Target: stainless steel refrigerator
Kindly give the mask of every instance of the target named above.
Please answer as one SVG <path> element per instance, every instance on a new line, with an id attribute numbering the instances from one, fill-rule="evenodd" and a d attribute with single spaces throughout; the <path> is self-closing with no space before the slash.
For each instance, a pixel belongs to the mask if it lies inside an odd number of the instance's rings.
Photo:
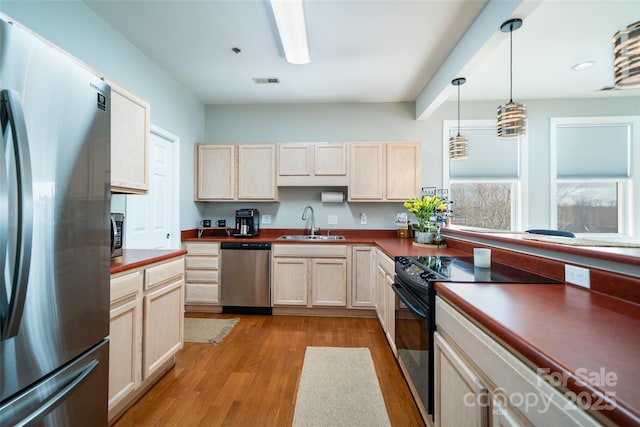
<path id="1" fill-rule="evenodd" d="M 0 425 L 92 426 L 107 425 L 110 239 L 109 219 L 110 203 L 110 87 L 69 56 L 0 13 L 0 115 L 2 130 L 2 144 L 0 152 L 0 382 Z"/>

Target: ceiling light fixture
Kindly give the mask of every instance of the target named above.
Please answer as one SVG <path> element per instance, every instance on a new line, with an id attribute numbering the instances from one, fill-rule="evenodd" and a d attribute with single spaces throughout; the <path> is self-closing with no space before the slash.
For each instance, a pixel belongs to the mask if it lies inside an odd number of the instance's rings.
<path id="1" fill-rule="evenodd" d="M 518 138 L 526 133 L 526 105 L 513 102 L 512 90 L 513 72 L 513 63 L 512 59 L 513 53 L 512 32 L 522 27 L 523 19 L 515 18 L 505 21 L 501 26 L 501 32 L 509 32 L 510 36 L 510 102 L 497 107 L 498 119 L 497 132 L 498 138 L 507 139 Z"/>
<path id="2" fill-rule="evenodd" d="M 457 136 L 454 136 L 449 139 L 449 157 L 452 159 L 459 160 L 466 159 L 468 155 L 468 137 L 460 135 L 460 86 L 466 82 L 466 78 L 457 78 L 451 81 L 452 85 L 457 86 L 458 94 L 457 106 L 458 110 L 457 117 L 458 119 Z"/>
<path id="3" fill-rule="evenodd" d="M 302 0 L 270 0 L 271 5 L 287 62 L 294 64 L 306 64 L 310 62 L 307 39 Z"/>
<path id="4" fill-rule="evenodd" d="M 627 28 L 616 33 L 613 38 L 614 68 L 614 81 L 617 88 L 622 89 L 640 88 L 640 21 L 630 24 Z"/>

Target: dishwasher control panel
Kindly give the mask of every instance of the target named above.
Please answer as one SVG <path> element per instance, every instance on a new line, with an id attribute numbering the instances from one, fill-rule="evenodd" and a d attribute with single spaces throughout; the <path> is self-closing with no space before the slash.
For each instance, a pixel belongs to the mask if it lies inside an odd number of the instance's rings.
<path id="1" fill-rule="evenodd" d="M 271 242 L 221 242 L 220 249 L 229 249 L 252 250 L 271 250 Z"/>

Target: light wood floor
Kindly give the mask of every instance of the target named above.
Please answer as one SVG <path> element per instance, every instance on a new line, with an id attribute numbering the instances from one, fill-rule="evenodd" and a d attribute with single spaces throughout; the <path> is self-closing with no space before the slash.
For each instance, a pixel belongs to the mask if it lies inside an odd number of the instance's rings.
<path id="1" fill-rule="evenodd" d="M 188 313 L 186 317 L 240 317 L 240 321 L 228 336 L 217 347 L 207 343 L 185 343 L 183 350 L 178 353 L 175 367 L 117 421 L 115 427 L 136 426 L 291 426 L 298 384 L 306 346 L 368 347 L 371 351 L 388 413 L 393 426 L 425 426 L 393 355 L 387 343 L 377 319 L 209 314 Z"/>

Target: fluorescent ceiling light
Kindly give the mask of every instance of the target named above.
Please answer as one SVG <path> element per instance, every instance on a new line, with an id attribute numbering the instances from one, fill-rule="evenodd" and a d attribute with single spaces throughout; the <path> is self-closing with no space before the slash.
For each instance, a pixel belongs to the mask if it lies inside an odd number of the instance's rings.
<path id="1" fill-rule="evenodd" d="M 287 62 L 294 64 L 306 64 L 310 62 L 304 17 L 304 13 L 302 0 L 270 0 L 281 41 Z"/>

